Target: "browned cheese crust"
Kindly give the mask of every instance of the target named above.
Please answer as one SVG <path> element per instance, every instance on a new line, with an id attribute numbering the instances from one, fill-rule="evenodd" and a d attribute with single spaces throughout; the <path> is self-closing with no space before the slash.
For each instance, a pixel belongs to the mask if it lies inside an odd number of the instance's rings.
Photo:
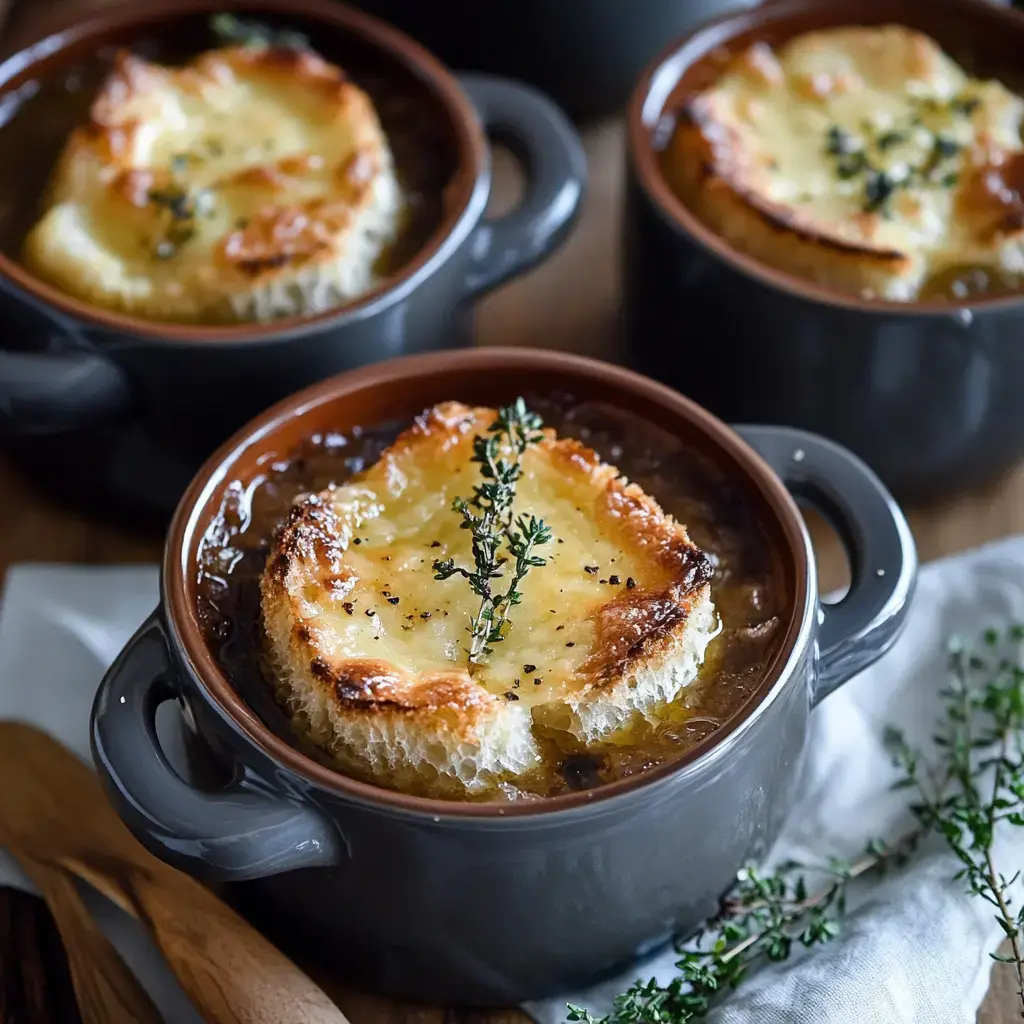
<path id="1" fill-rule="evenodd" d="M 712 564 L 652 498 L 576 440 L 556 438 L 552 431 L 524 456 L 515 510 L 542 515 L 559 538 L 546 552 L 550 563 L 526 576 L 510 632 L 485 665 L 470 666 L 466 655 L 467 625 L 480 603 L 463 579 L 434 580 L 433 560 L 450 558 L 470 566 L 469 535 L 450 506 L 455 495 L 470 495 L 479 469 L 469 462 L 473 437 L 493 422 L 495 410 L 448 402 L 429 410 L 398 438 L 377 463 L 345 485 L 300 500 L 278 534 L 262 580 L 262 605 L 270 655 L 286 703 L 305 720 L 303 727 L 343 765 L 408 788 L 412 777 L 479 788 L 537 765 L 536 734 L 565 732 L 584 744 L 620 727 L 630 716 L 671 698 L 693 679 L 716 623 L 708 591 Z"/>
<path id="2" fill-rule="evenodd" d="M 27 240 L 25 257 L 32 269 L 78 297 L 127 312 L 160 319 L 223 321 L 258 319 L 286 313 L 314 313 L 351 298 L 374 285 L 373 262 L 396 233 L 402 203 L 388 146 L 370 98 L 339 69 L 311 51 L 239 46 L 206 52 L 184 67 L 169 68 L 121 51 L 91 108 L 88 122 L 72 134 L 52 178 L 47 211 Z"/>
<path id="3" fill-rule="evenodd" d="M 739 56 L 713 86 L 686 98 L 663 165 L 671 185 L 694 212 L 734 248 L 799 277 L 854 294 L 901 300 L 915 299 L 928 279 L 960 263 L 1015 272 L 1024 268 L 1020 181 L 1024 171 L 1020 132 L 1024 103 L 997 82 L 971 79 L 927 36 L 899 26 L 836 29 L 803 35 L 774 50 L 760 42 Z"/>

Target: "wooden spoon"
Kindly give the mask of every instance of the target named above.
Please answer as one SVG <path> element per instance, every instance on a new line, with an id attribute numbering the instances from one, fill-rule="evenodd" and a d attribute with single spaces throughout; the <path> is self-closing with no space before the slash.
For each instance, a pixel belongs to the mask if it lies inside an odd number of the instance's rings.
<path id="1" fill-rule="evenodd" d="M 58 864 L 82 877 L 112 901 L 144 923 L 197 1010 L 211 1024 L 349 1024 L 324 991 L 250 925 L 202 885 L 153 856 L 134 839 L 112 809 L 95 774 L 72 753 L 41 730 L 21 723 L 0 722 L 0 776 L 9 781 L 0 788 L 0 823 L 14 845 L 34 859 Z"/>
<path id="2" fill-rule="evenodd" d="M 22 869 L 40 891 L 55 921 L 66 953 L 73 986 L 83 1024 L 110 1024 L 116 1020 L 137 1024 L 163 1024 L 163 1018 L 146 992 L 110 942 L 99 929 L 84 903 L 72 879 L 63 870 L 27 857 L 8 836 L 0 824 L 0 841 L 9 847 Z"/>
<path id="3" fill-rule="evenodd" d="M 7 885 L 0 885 L 0 1019 L 8 1024 L 83 1024 L 75 996 L 65 949 L 52 915 L 41 897 Z"/>

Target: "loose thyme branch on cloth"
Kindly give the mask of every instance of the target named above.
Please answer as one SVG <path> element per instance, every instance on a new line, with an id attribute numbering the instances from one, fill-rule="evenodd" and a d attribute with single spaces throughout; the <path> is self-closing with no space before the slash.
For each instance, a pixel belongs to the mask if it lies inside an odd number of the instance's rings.
<path id="1" fill-rule="evenodd" d="M 832 857 L 856 861 L 871 838 L 897 840 L 917 825 L 908 809 L 913 792 L 890 788 L 901 776 L 883 742 L 887 725 L 902 728 L 909 743 L 930 754 L 935 722 L 944 711 L 940 693 L 949 682 L 947 645 L 954 634 L 972 642 L 984 628 L 1024 621 L 1024 538 L 1015 538 L 924 567 L 907 629 L 887 658 L 828 698 L 812 715 L 807 765 L 791 816 L 770 862 L 822 863 Z M 805 952 L 795 945 L 791 958 L 755 971 L 705 1019 L 717 1024 L 972 1024 L 989 982 L 990 957 L 1004 937 L 988 902 L 968 895 L 963 881 L 954 879 L 961 865 L 938 839 L 929 836 L 903 868 L 858 881 L 850 889 L 847 912 L 839 937 Z M 540 1024 L 562 1024 L 568 1001 L 604 1015 L 614 997 L 638 979 L 655 977 L 663 984 L 675 975 L 676 954 L 669 950 L 597 987 L 523 1007 Z M 1024 865 L 1024 829 L 1001 831 L 995 845 L 996 860 L 1008 876 Z M 1018 907 L 1023 895 L 1019 881 L 1010 890 Z"/>

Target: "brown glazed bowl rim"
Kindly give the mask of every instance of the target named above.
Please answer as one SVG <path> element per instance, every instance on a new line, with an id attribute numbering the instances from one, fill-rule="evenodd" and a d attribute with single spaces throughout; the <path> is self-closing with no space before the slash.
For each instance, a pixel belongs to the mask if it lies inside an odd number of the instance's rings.
<path id="1" fill-rule="evenodd" d="M 1024 40 L 1024 12 L 986 0 L 838 0 L 822 5 L 815 0 L 767 0 L 754 6 L 734 10 L 705 21 L 666 47 L 644 68 L 627 106 L 627 143 L 630 162 L 643 189 L 665 218 L 684 231 L 723 262 L 773 289 L 810 301 L 859 312 L 897 316 L 937 315 L 958 316 L 966 310 L 1015 308 L 1024 305 L 1024 294 L 975 298 L 905 302 L 861 297 L 799 278 L 737 250 L 698 218 L 670 187 L 660 169 L 650 121 L 659 118 L 677 83 L 691 66 L 744 31 L 766 27 L 812 9 L 822 11 L 822 19 L 834 27 L 859 23 L 849 12 L 854 8 L 877 10 L 894 9 L 887 21 L 915 28 L 914 19 L 904 12 L 937 5 L 969 19 L 981 12 Z M 669 75 L 673 83 L 659 99 L 660 107 L 648 114 L 654 84 L 661 74 Z M 684 61 L 683 52 L 692 48 L 694 52 Z M 713 45 L 703 46 L 705 40 L 713 40 Z"/>
<path id="2" fill-rule="evenodd" d="M 229 325 L 177 323 L 143 319 L 79 300 L 33 275 L 15 259 L 0 251 L 0 278 L 6 278 L 56 313 L 90 325 L 157 341 L 214 346 L 220 343 L 258 343 L 321 328 L 340 319 L 357 319 L 371 312 L 370 307 L 396 303 L 433 271 L 433 264 L 444 259 L 468 214 L 482 214 L 488 197 L 477 190 L 490 165 L 486 141 L 476 110 L 451 71 L 416 41 L 382 20 L 335 0 L 155 0 L 145 5 L 125 5 L 98 12 L 20 47 L 0 60 L 0 90 L 13 78 L 31 77 L 33 66 L 81 41 L 95 39 L 99 46 L 105 33 L 122 28 L 158 27 L 162 20 L 238 10 L 300 16 L 358 38 L 409 69 L 425 90 L 429 90 L 450 116 L 459 151 L 459 165 L 445 189 L 445 217 L 418 252 L 371 291 L 350 302 L 319 314 L 284 317 L 270 322 Z"/>
<path id="3" fill-rule="evenodd" d="M 795 501 L 774 471 L 736 432 L 699 405 L 664 385 L 619 366 L 573 354 L 532 349 L 494 347 L 411 355 L 365 366 L 319 382 L 275 404 L 227 440 L 200 469 L 180 501 L 168 531 L 161 572 L 161 600 L 177 652 L 220 715 L 276 764 L 331 793 L 432 818 L 494 819 L 544 815 L 603 802 L 673 776 L 726 747 L 757 718 L 791 679 L 793 668 L 807 639 L 817 597 L 816 568 L 808 534 Z M 761 495 L 788 546 L 793 579 L 791 616 L 784 639 L 756 690 L 722 726 L 677 759 L 632 777 L 588 790 L 531 801 L 474 803 L 412 796 L 351 778 L 311 759 L 272 732 L 234 690 L 207 645 L 189 599 L 186 574 L 195 572 L 190 550 L 206 532 L 212 517 L 204 512 L 214 492 L 232 477 L 232 469 L 241 455 L 294 417 L 343 397 L 422 374 L 471 371 L 480 375 L 493 374 L 505 368 L 546 371 L 615 387 L 688 422 L 696 434 L 704 434 L 746 473 L 753 492 Z"/>

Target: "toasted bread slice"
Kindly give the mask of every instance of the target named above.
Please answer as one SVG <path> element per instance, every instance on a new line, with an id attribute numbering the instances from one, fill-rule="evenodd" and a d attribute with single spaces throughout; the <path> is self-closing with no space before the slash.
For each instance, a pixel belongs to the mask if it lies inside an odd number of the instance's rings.
<path id="1" fill-rule="evenodd" d="M 841 28 L 801 35 L 775 52 L 763 43 L 754 44 L 712 87 L 689 98 L 664 163 L 672 186 L 696 213 L 735 248 L 789 273 L 845 291 L 895 300 L 914 300 L 928 279 L 950 267 L 967 266 L 1017 272 L 1024 270 L 1024 206 L 1013 182 L 1024 183 L 1021 131 L 1024 102 L 998 82 L 972 79 L 926 35 L 898 26 Z"/>
<path id="2" fill-rule="evenodd" d="M 398 231 L 403 205 L 388 144 L 370 99 L 338 69 L 311 52 L 240 45 L 207 52 L 182 68 L 168 68 L 122 52 L 91 107 L 90 122 L 73 133 L 53 175 L 47 209 L 26 240 L 24 258 L 31 270 L 68 293 L 101 306 L 153 320 L 227 323 L 322 312 L 359 296 L 376 285 L 375 262 Z"/>
<path id="3" fill-rule="evenodd" d="M 455 496 L 469 497 L 480 479 L 478 465 L 470 462 L 473 437 L 486 431 L 496 411 L 449 402 L 430 409 L 396 440 L 376 464 L 348 483 L 299 500 L 276 538 L 262 578 L 262 611 L 270 662 L 279 681 L 279 694 L 300 730 L 332 755 L 340 766 L 395 789 L 442 794 L 483 792 L 541 766 L 541 739 L 563 739 L 578 747 L 609 737 L 637 715 L 653 715 L 694 679 L 718 624 L 710 596 L 711 562 L 653 500 L 576 440 L 555 438 L 553 431 L 525 454 L 514 510 L 543 517 L 557 537 L 543 548 L 548 564 L 530 571 L 520 587 L 523 601 L 512 609 L 511 628 L 485 664 L 469 666 L 469 623 L 481 604 L 464 579 L 435 580 L 434 559 L 472 566 L 470 535 L 451 506 Z"/>

